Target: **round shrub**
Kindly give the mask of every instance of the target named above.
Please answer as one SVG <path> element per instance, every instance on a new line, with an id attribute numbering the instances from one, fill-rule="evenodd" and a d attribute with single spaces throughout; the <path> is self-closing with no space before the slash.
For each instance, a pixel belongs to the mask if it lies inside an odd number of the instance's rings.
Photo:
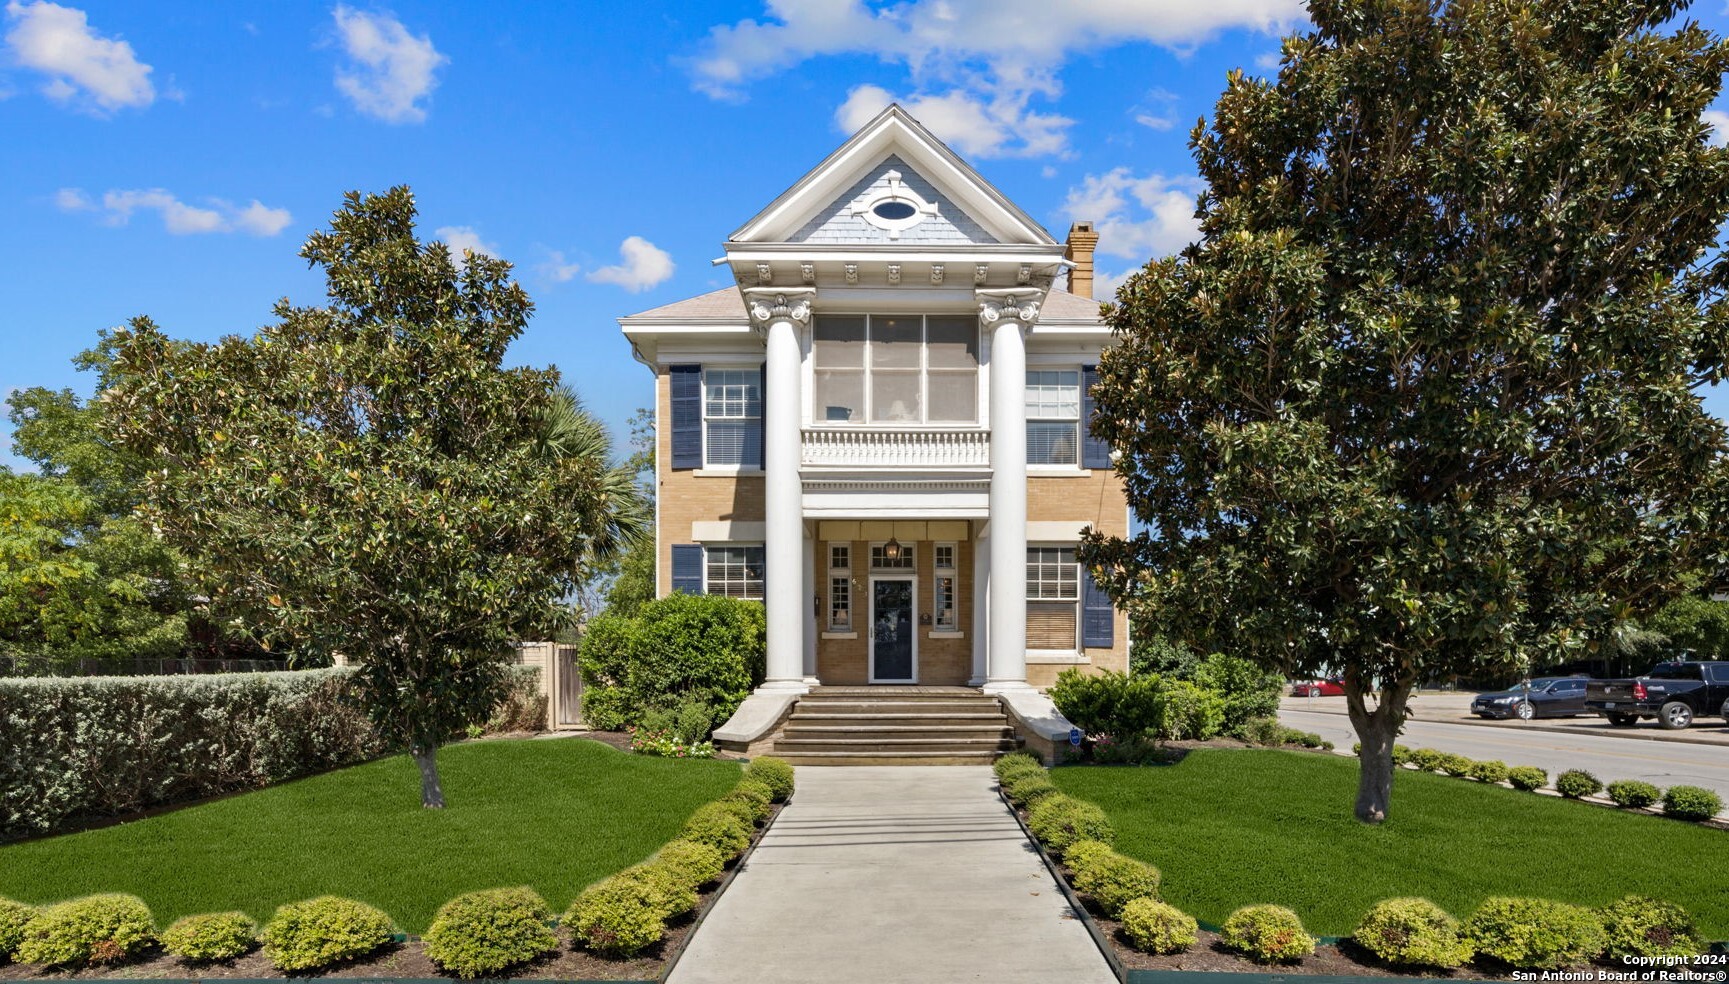
<path id="1" fill-rule="evenodd" d="M 1469 771 L 1470 778 L 1480 782 L 1493 784 L 1507 781 L 1509 774 L 1509 770 L 1505 763 L 1498 760 L 1486 760 L 1473 762 Z"/>
<path id="2" fill-rule="evenodd" d="M 1662 797 L 1662 810 L 1665 815 L 1677 819 L 1693 821 L 1709 820 L 1722 811 L 1723 805 L 1720 796 L 1712 790 L 1690 785 L 1677 785 L 1669 789 Z"/>
<path id="3" fill-rule="evenodd" d="M 1556 789 L 1564 797 L 1576 799 L 1597 794 L 1603 787 L 1601 782 L 1592 774 L 1583 770 L 1567 770 L 1558 775 L 1555 782 Z"/>
<path id="4" fill-rule="evenodd" d="M 1541 899 L 1502 897 L 1490 897 L 1466 921 L 1460 933 L 1474 953 L 1523 969 L 1554 968 L 1591 959 L 1603 950 L 1604 928 L 1597 914 L 1583 907 Z"/>
<path id="5" fill-rule="evenodd" d="M 563 919 L 576 942 L 587 949 L 604 956 L 627 956 L 638 952 L 661 940 L 666 916 L 661 895 L 641 880 L 615 878 L 605 880 L 586 890 L 575 900 Z"/>
<path id="6" fill-rule="evenodd" d="M 1449 776 L 1461 778 L 1469 778 L 1475 764 L 1469 757 L 1455 753 L 1442 753 L 1440 764 L 1440 770 Z"/>
<path id="7" fill-rule="evenodd" d="M 1353 935 L 1355 941 L 1388 964 L 1445 968 L 1457 967 L 1470 957 L 1471 949 L 1460 939 L 1458 922 L 1432 902 L 1421 898 L 1394 898 L 1377 903 L 1367 914 Z"/>
<path id="8" fill-rule="evenodd" d="M 234 959 L 249 951 L 255 945 L 258 929 L 254 920 L 242 911 L 185 916 L 168 927 L 161 935 L 162 947 L 170 953 L 192 962 L 210 962 Z"/>
<path id="9" fill-rule="evenodd" d="M 1037 772 L 1017 773 L 1000 782 L 1003 791 L 1012 801 L 1028 806 L 1045 796 L 1059 791 L 1046 772 L 1042 771 Z"/>
<path id="10" fill-rule="evenodd" d="M 770 789 L 772 801 L 783 802 L 793 794 L 795 787 L 795 779 L 793 766 L 783 759 L 771 757 L 761 757 L 751 761 L 747 766 L 744 773 L 745 777 L 759 780 Z"/>
<path id="11" fill-rule="evenodd" d="M 1540 768 L 1532 766 L 1515 766 L 1508 769 L 1508 780 L 1514 788 L 1525 791 L 1534 791 L 1546 785 L 1548 777 L 1546 772 Z"/>
<path id="12" fill-rule="evenodd" d="M 1168 954 L 1185 951 L 1196 943 L 1198 938 L 1198 927 L 1196 920 L 1172 906 L 1152 898 L 1136 898 L 1125 904 L 1120 917 L 1123 932 L 1137 949 L 1147 953 Z"/>
<path id="13" fill-rule="evenodd" d="M 444 969 L 464 978 L 491 975 L 558 949 L 557 935 L 549 926 L 551 914 L 544 899 L 528 887 L 516 887 L 479 891 L 461 895 L 442 905 L 424 937 L 426 956 Z"/>
<path id="14" fill-rule="evenodd" d="M 747 784 L 741 783 L 722 797 L 723 800 L 741 802 L 750 806 L 754 823 L 759 824 L 765 822 L 773 813 L 772 796 L 765 785 L 755 782 Z"/>
<path id="15" fill-rule="evenodd" d="M 1000 782 L 1010 774 L 1031 771 L 1045 771 L 1042 763 L 1031 753 L 1023 751 L 1016 751 L 1000 757 L 993 765 L 993 771 Z"/>
<path id="16" fill-rule="evenodd" d="M 601 614 L 587 624 L 577 658 L 584 686 L 584 711 L 592 726 L 635 724 L 654 709 L 674 709 L 695 702 L 706 706 L 708 721 L 726 721 L 765 675 L 766 625 L 763 605 L 722 596 L 676 594 L 644 603 L 632 615 Z"/>
<path id="17" fill-rule="evenodd" d="M 1401 766 L 1407 764 L 1411 759 L 1413 752 L 1410 748 L 1396 743 L 1391 750 L 1391 760 L 1395 766 Z"/>
<path id="18" fill-rule="evenodd" d="M 1090 870 L 1116 853 L 1109 844 L 1096 840 L 1080 840 L 1071 845 L 1063 856 L 1063 861 L 1074 874 L 1075 878 L 1080 878 L 1082 873 Z"/>
<path id="19" fill-rule="evenodd" d="M 34 907 L 0 896 L 0 963 L 10 960 L 15 954 L 23 940 L 25 927 L 38 913 Z"/>
<path id="20" fill-rule="evenodd" d="M 152 913 L 142 900 L 133 895 L 111 893 L 93 895 L 42 908 L 26 926 L 16 956 L 20 962 L 46 965 L 95 963 L 102 964 L 115 963 L 139 952 L 157 941 Z"/>
<path id="21" fill-rule="evenodd" d="M 639 883 L 658 896 L 663 914 L 668 917 L 693 911 L 699 903 L 699 896 L 694 885 L 682 871 L 650 861 L 630 867 L 613 876 L 613 880 Z"/>
<path id="22" fill-rule="evenodd" d="M 1424 748 L 1411 751 L 1408 760 L 1418 771 L 1433 772 L 1440 770 L 1444 754 L 1436 750 Z"/>
<path id="23" fill-rule="evenodd" d="M 1027 823 L 1032 833 L 1049 852 L 1060 858 L 1069 846 L 1083 840 L 1096 840 L 1109 843 L 1114 839 L 1113 831 L 1103 811 L 1095 805 L 1059 793 L 1043 797 L 1029 812 Z"/>
<path id="24" fill-rule="evenodd" d="M 378 909 L 358 901 L 332 896 L 322 896 L 280 906 L 262 928 L 260 936 L 265 956 L 278 968 L 285 971 L 313 970 L 367 955 L 391 942 L 394 928 L 390 918 Z"/>
<path id="25" fill-rule="evenodd" d="M 1157 868 L 1142 861 L 1113 852 L 1076 871 L 1075 887 L 1090 896 L 1106 915 L 1117 918 L 1129 901 L 1140 898 L 1157 898 L 1160 884 L 1160 873 Z"/>
<path id="26" fill-rule="evenodd" d="M 727 859 L 738 857 L 749 846 L 754 828 L 750 822 L 742 819 L 722 804 L 710 803 L 696 809 L 680 832 L 680 838 L 707 845 L 717 850 Z"/>
<path id="27" fill-rule="evenodd" d="M 713 805 L 725 810 L 741 820 L 747 827 L 754 829 L 757 825 L 759 813 L 757 807 L 747 799 L 737 798 L 728 793 L 713 801 Z"/>
<path id="28" fill-rule="evenodd" d="M 1606 938 L 1605 955 L 1617 962 L 1627 957 L 1693 956 L 1705 953 L 1705 948 L 1688 913 L 1678 905 L 1648 897 L 1629 895 L 1600 910 Z"/>
<path id="29" fill-rule="evenodd" d="M 724 872 L 726 860 L 720 851 L 710 845 L 684 839 L 671 841 L 656 854 L 654 862 L 669 871 L 682 876 L 691 886 L 697 887 L 718 879 Z"/>
<path id="30" fill-rule="evenodd" d="M 1631 809 L 1642 809 L 1656 803 L 1662 792 L 1653 784 L 1636 780 L 1618 780 L 1607 784 L 1606 791 L 1612 801 L 1618 806 Z"/>
<path id="31" fill-rule="evenodd" d="M 1240 908 L 1229 916 L 1221 928 L 1220 940 L 1228 948 L 1245 954 L 1257 961 L 1266 963 L 1295 961 L 1314 952 L 1316 942 L 1304 929 L 1297 915 L 1289 909 L 1274 905 L 1253 905 Z"/>
<path id="32" fill-rule="evenodd" d="M 761 796 L 770 803 L 774 802 L 774 790 L 762 777 L 745 774 L 733 788 L 733 791 L 741 791 Z"/>

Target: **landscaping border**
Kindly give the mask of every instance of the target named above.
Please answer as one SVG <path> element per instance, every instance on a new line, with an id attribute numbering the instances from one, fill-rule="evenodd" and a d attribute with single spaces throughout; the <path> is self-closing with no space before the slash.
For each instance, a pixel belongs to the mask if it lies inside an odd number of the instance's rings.
<path id="1" fill-rule="evenodd" d="M 1072 911 L 1081 922 L 1118 980 L 1128 984 L 1130 971 L 1125 967 L 1099 926 L 1062 873 L 1059 865 L 1046 850 L 1043 844 L 1033 835 L 1019 809 L 997 781 L 996 790 L 1001 801 L 1015 820 L 1051 875 Z"/>

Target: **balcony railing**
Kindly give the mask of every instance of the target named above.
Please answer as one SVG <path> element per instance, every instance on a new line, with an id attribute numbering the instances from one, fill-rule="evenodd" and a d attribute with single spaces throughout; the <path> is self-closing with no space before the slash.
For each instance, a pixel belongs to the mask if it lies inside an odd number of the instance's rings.
<path id="1" fill-rule="evenodd" d="M 989 431 L 977 428 L 952 429 L 859 427 L 833 427 L 829 428 L 805 428 L 802 432 L 802 465 L 813 468 L 928 471 L 981 470 L 989 468 Z"/>

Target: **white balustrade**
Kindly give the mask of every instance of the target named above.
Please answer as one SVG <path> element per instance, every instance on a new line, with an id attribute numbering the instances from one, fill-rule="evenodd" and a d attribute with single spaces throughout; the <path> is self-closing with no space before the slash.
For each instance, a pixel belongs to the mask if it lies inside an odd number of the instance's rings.
<path id="1" fill-rule="evenodd" d="M 978 428 L 952 429 L 861 427 L 832 428 L 805 428 L 802 432 L 802 464 L 807 467 L 845 469 L 966 470 L 989 468 L 990 431 Z"/>

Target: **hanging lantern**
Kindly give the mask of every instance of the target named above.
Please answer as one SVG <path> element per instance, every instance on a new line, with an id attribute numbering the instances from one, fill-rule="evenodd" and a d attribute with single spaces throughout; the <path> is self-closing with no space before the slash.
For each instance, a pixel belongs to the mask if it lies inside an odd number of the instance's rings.
<path id="1" fill-rule="evenodd" d="M 891 535 L 890 540 L 883 546 L 883 555 L 886 562 L 897 562 L 901 559 L 903 549 L 901 544 Z"/>

